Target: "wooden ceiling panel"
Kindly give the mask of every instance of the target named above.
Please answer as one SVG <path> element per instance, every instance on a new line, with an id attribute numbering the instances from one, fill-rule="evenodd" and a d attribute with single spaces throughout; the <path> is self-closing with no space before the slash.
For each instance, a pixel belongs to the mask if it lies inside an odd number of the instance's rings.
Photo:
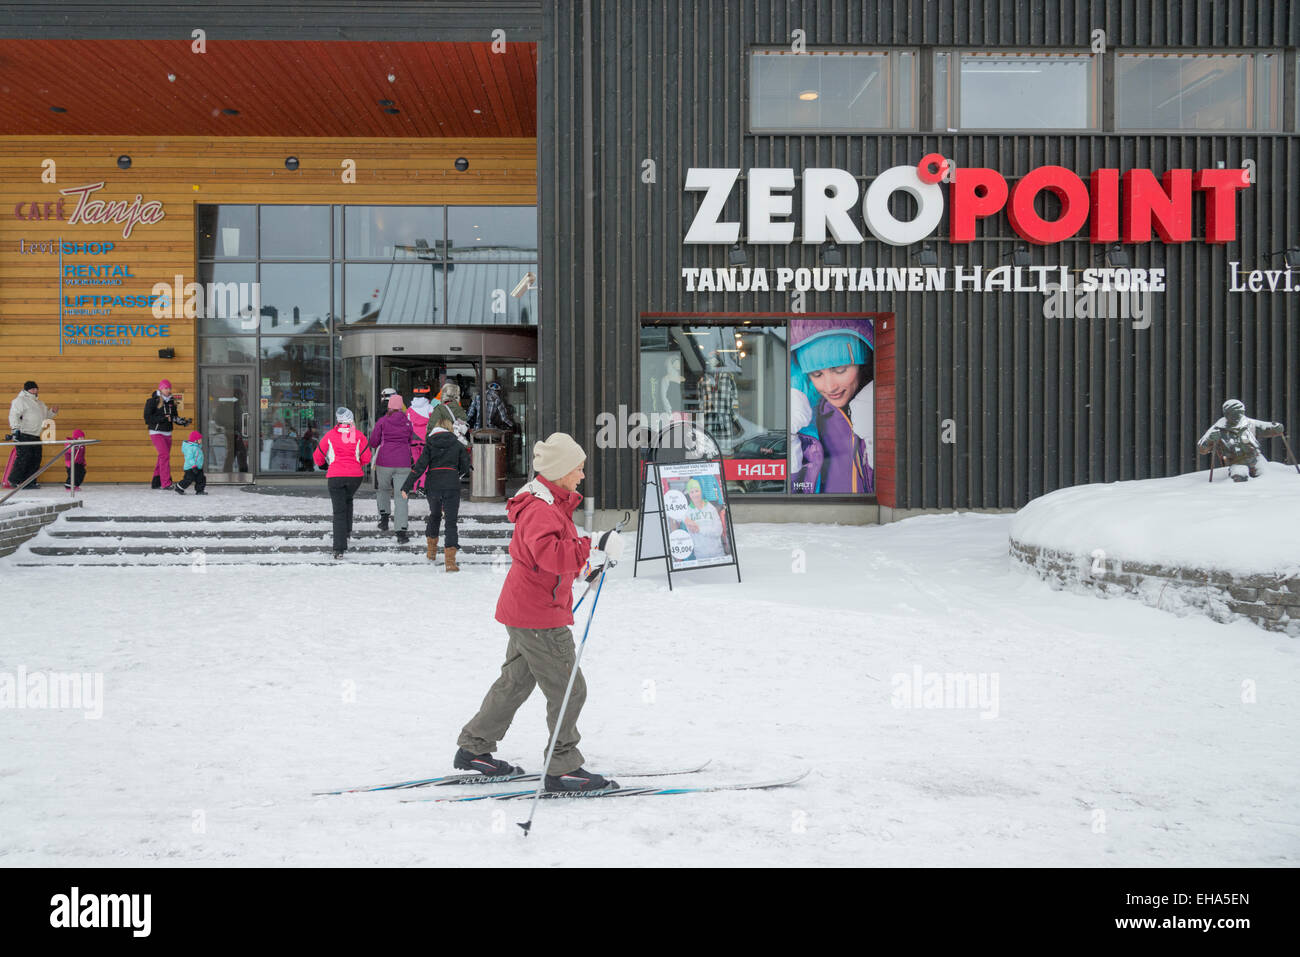
<path id="1" fill-rule="evenodd" d="M 0 135 L 274 136 L 325 137 L 536 137 L 536 44 L 511 42 L 498 54 L 489 43 L 450 43 L 210 41 L 204 53 L 192 53 L 190 40 L 0 40 Z M 391 99 L 398 113 L 388 115 L 378 101 Z"/>

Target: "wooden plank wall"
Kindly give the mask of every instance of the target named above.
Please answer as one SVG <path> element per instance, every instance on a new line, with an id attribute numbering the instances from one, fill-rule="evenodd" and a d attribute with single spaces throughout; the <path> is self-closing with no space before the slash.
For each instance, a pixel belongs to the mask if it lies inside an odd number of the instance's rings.
<path id="1" fill-rule="evenodd" d="M 185 413 L 196 413 L 197 353 L 194 320 L 169 320 L 171 339 L 135 337 L 129 346 L 66 346 L 59 356 L 58 296 L 88 293 L 148 294 L 155 282 L 194 281 L 196 260 L 194 210 L 197 203 L 530 205 L 536 203 L 536 139 L 333 139 L 68 137 L 38 139 L 0 135 L 0 393 L 5 417 L 1 434 L 8 431 L 7 406 L 28 378 L 39 382 L 43 402 L 60 405 L 59 437 L 76 428 L 105 441 L 88 452 L 88 482 L 148 482 L 154 455 L 142 419 L 143 403 L 162 376 L 186 396 Z M 166 217 L 156 225 L 136 227 L 128 239 L 118 225 L 72 226 L 62 220 L 29 219 L 33 206 L 60 199 L 60 189 L 105 181 L 106 187 L 93 195 L 108 201 L 162 200 Z M 129 265 L 133 277 L 120 287 L 60 287 L 57 254 L 20 254 L 20 243 L 61 237 L 67 242 L 113 241 L 116 246 L 109 255 L 64 257 L 66 263 Z M 156 323 L 149 308 L 114 308 L 110 315 L 65 317 L 65 322 Z M 54 160 L 57 183 L 42 182 L 43 160 Z M 341 180 L 346 158 L 356 161 L 355 184 Z M 168 345 L 176 349 L 176 359 L 159 360 L 157 350 Z M 120 171 L 115 162 L 122 153 L 132 156 L 132 168 Z M 456 171 L 453 161 L 462 155 L 471 161 L 467 172 Z M 300 169 L 289 173 L 283 159 L 298 156 Z M 174 443 L 173 471 L 179 473 L 180 442 Z M 74 197 L 65 197 L 64 216 L 72 215 Z"/>

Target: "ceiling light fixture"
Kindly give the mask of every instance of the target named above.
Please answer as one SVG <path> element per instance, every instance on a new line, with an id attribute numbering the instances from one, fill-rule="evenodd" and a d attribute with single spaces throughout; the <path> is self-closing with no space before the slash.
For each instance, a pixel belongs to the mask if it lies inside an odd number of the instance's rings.
<path id="1" fill-rule="evenodd" d="M 819 97 L 818 91 L 814 90 L 806 90 L 801 92 L 797 95 L 800 100 L 808 102 L 817 100 Z"/>
<path id="2" fill-rule="evenodd" d="M 50 109 L 52 112 L 59 113 L 65 113 L 67 112 L 66 108 L 58 106 L 51 106 Z"/>

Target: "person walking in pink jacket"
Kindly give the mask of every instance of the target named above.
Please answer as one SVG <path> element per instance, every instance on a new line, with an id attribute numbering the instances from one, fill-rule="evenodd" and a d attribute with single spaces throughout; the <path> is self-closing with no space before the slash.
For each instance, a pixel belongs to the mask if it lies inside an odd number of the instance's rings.
<path id="1" fill-rule="evenodd" d="M 327 479 L 333 510 L 333 556 L 337 561 L 343 557 L 353 525 L 353 500 L 364 475 L 364 468 L 371 462 L 371 452 L 366 437 L 356 428 L 352 411 L 344 406 L 336 410 L 337 425 L 323 436 L 312 457 L 318 467 L 327 469 Z"/>

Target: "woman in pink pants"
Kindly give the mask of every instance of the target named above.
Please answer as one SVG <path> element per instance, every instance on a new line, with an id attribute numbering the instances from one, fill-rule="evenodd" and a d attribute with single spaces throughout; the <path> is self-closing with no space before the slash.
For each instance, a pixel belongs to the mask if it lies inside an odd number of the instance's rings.
<path id="1" fill-rule="evenodd" d="M 192 420 L 179 417 L 176 402 L 172 395 L 171 381 L 163 379 L 156 390 L 146 402 L 144 409 L 144 419 L 149 431 L 150 438 L 157 452 L 157 458 L 150 486 L 155 489 L 169 489 L 173 484 L 170 470 L 171 436 L 173 424 L 188 426 Z"/>

